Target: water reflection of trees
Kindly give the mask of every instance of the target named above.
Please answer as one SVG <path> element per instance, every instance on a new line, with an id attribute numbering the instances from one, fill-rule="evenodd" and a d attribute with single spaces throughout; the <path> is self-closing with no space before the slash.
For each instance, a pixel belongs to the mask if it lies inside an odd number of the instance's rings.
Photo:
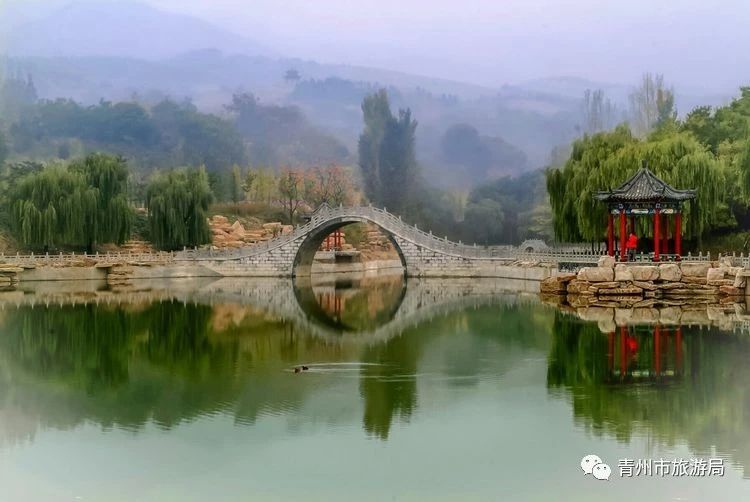
<path id="1" fill-rule="evenodd" d="M 498 304 L 455 312 L 407 330 L 400 335 L 366 350 L 361 358 L 365 364 L 361 369 L 360 391 L 365 407 L 363 422 L 366 433 L 387 440 L 394 421 L 408 422 L 418 406 L 418 380 L 439 377 L 444 386 L 446 376 L 450 385 L 465 387 L 479 385 L 481 374 L 503 375 L 530 354 L 546 348 L 551 318 L 548 310 L 526 305 L 508 305 Z"/>
<path id="2" fill-rule="evenodd" d="M 0 339 L 0 442 L 32 438 L 38 428 L 68 429 L 87 422 L 135 431 L 152 422 L 165 429 L 207 415 L 220 414 L 233 417 L 237 423 L 252 424 L 262 415 L 296 415 L 327 385 L 339 385 L 342 381 L 337 374 L 296 376 L 288 369 L 303 362 L 361 361 L 358 386 L 362 404 L 362 424 L 366 434 L 387 440 L 394 422 L 408 422 L 418 408 L 418 369 L 425 364 L 443 375 L 456 376 L 455 385 L 477 385 L 480 372 L 502 373 L 517 363 L 519 350 L 536 350 L 548 328 L 529 330 L 528 320 L 535 318 L 536 307 L 485 306 L 472 310 L 459 309 L 413 327 L 388 340 L 372 344 L 336 343 L 310 335 L 297 325 L 253 307 L 225 303 L 213 306 L 167 301 L 146 304 L 27 307 L 6 310 L 0 319 L 3 335 Z M 325 411 L 328 420 L 340 420 L 335 407 Z"/>
<path id="3" fill-rule="evenodd" d="M 560 313 L 555 319 L 553 343 L 550 352 L 548 370 L 548 387 L 554 394 L 563 389 L 571 401 L 576 422 L 596 435 L 610 435 L 628 443 L 633 436 L 644 435 L 670 446 L 685 441 L 694 452 L 711 453 L 713 446 L 721 453 L 730 455 L 743 469 L 750 464 L 750 423 L 745 419 L 750 406 L 750 393 L 744 383 L 750 376 L 747 360 L 750 356 L 750 341 L 745 336 L 720 331 L 713 328 L 660 328 L 658 346 L 655 326 L 618 330 L 610 336 L 600 332 L 595 324 L 585 323 Z"/>
<path id="4" fill-rule="evenodd" d="M 417 365 L 424 338 L 417 336 L 399 336 L 385 343 L 365 350 L 362 359 L 365 364 L 361 369 L 360 392 L 364 402 L 363 426 L 367 433 L 384 439 L 388 437 L 392 422 L 396 418 L 407 422 L 417 406 Z"/>

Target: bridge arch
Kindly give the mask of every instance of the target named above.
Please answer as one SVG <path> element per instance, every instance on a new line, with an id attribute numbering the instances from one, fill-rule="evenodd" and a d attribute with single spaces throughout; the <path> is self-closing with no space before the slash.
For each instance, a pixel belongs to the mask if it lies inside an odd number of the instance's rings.
<path id="1" fill-rule="evenodd" d="M 207 274 L 213 276 L 245 276 L 270 277 L 304 275 L 323 239 L 336 229 L 352 223 L 370 222 L 382 229 L 394 245 L 398 253 L 406 275 L 410 277 L 505 277 L 515 279 L 542 280 L 550 275 L 553 266 L 545 264 L 537 267 L 520 268 L 511 266 L 515 258 L 508 247 L 482 247 L 449 241 L 405 223 L 399 217 L 380 209 L 369 206 L 332 208 L 324 204 L 313 213 L 307 223 L 296 228 L 291 232 L 252 246 L 229 251 L 216 251 L 212 249 L 186 250 L 175 255 L 174 261 L 202 265 L 200 270 L 192 275 Z"/>
<path id="2" fill-rule="evenodd" d="M 362 216 L 354 216 L 342 215 L 325 220 L 310 230 L 299 245 L 292 264 L 292 275 L 309 275 L 311 270 L 314 258 L 327 236 L 339 229 L 355 223 L 370 223 L 376 225 L 389 240 L 399 256 L 405 275 L 407 274 L 407 262 L 401 247 L 393 234 L 373 219 Z"/>

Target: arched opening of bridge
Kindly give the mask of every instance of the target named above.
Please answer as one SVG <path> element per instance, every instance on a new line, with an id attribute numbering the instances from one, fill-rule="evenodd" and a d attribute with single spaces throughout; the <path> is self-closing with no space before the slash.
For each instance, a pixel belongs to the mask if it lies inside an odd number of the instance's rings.
<path id="1" fill-rule="evenodd" d="M 338 334 L 368 333 L 373 332 L 393 320 L 403 301 L 406 290 L 406 280 L 403 275 L 353 276 L 349 274 L 314 274 L 309 276 L 297 277 L 293 283 L 295 297 L 309 320 L 316 323 L 326 330 Z"/>
<path id="2" fill-rule="evenodd" d="M 399 246 L 391 234 L 366 219 L 342 217 L 330 220 L 320 225 L 311 232 L 300 246 L 294 261 L 293 275 L 298 276 L 322 273 L 350 272 L 365 269 L 364 263 L 378 262 L 376 268 L 401 269 L 400 273 L 406 273 L 406 262 Z"/>

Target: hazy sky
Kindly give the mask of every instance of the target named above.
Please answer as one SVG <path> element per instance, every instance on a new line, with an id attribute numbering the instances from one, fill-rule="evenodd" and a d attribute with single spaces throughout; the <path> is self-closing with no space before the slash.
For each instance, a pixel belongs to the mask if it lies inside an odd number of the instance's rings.
<path id="1" fill-rule="evenodd" d="M 360 64 L 473 82 L 492 86 L 546 76 L 579 76 L 607 82 L 634 83 L 644 71 L 664 73 L 667 80 L 698 90 L 731 89 L 750 80 L 750 0 L 619 0 L 231 0 L 141 0 L 150 5 L 203 18 L 268 46 L 283 54 L 326 62 Z M 58 4 L 63 0 L 28 0 L 41 4 Z"/>
<path id="2" fill-rule="evenodd" d="M 260 39 L 283 53 L 326 61 L 373 65 L 495 85 L 508 81 L 554 75 L 575 75 L 607 81 L 633 81 L 644 71 L 664 72 L 670 80 L 697 87 L 707 80 L 708 87 L 734 86 L 750 80 L 750 2 L 746 0 L 705 1 L 699 0 L 372 0 L 147 0 L 150 4 L 172 10 L 197 14 L 250 37 Z"/>

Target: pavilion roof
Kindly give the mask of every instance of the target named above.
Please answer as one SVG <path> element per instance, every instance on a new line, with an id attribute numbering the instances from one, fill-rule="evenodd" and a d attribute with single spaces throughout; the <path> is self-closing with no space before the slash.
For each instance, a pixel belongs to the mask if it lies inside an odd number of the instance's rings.
<path id="1" fill-rule="evenodd" d="M 593 197 L 598 200 L 611 203 L 630 202 L 680 202 L 696 198 L 696 189 L 675 189 L 651 172 L 648 168 L 642 167 L 630 178 L 618 187 L 610 191 L 599 191 Z"/>

